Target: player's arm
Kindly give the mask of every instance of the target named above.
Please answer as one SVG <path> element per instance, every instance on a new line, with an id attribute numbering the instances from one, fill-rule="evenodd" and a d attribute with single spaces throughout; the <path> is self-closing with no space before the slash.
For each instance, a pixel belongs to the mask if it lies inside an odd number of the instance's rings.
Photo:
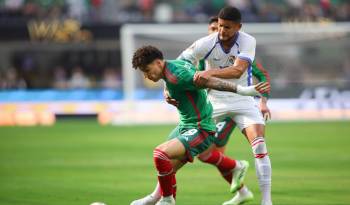
<path id="1" fill-rule="evenodd" d="M 260 82 L 266 82 L 270 83 L 270 76 L 268 72 L 263 68 L 261 64 L 257 63 L 254 59 L 254 61 L 252 65 L 252 75 Z M 265 100 L 267 101 L 268 97 L 269 99 L 270 89 L 269 91 L 263 94 L 262 96 L 266 98 Z"/>
<path id="2" fill-rule="evenodd" d="M 255 62 L 257 61 L 254 61 L 252 65 L 252 73 L 254 77 L 256 77 L 259 82 L 266 82 L 270 83 L 270 76 L 268 72 L 261 66 L 262 65 Z M 270 89 L 267 92 L 262 94 L 259 105 L 261 113 L 262 113 L 265 120 L 267 120 L 271 118 L 271 113 L 267 105 L 267 102 L 269 97 Z"/>
<path id="3" fill-rule="evenodd" d="M 235 78 L 237 79 L 241 77 L 241 76 L 247 69 L 250 65 L 250 62 L 244 59 L 238 58 L 235 61 L 234 65 L 221 69 L 211 69 L 204 72 L 208 72 L 209 76 L 225 79 L 231 79 Z"/>
<path id="4" fill-rule="evenodd" d="M 204 71 L 205 69 L 205 61 L 206 60 L 202 59 L 198 62 L 197 70 L 200 71 Z"/>
<path id="5" fill-rule="evenodd" d="M 257 85 L 249 86 L 243 86 L 237 85 L 234 83 L 223 80 L 219 78 L 213 77 L 209 77 L 203 85 L 201 84 L 197 84 L 194 82 L 196 86 L 203 88 L 215 89 L 216 90 L 232 92 L 242 95 L 249 96 L 259 96 L 263 93 L 267 91 L 270 87 L 269 83 L 258 83 Z"/>
<path id="6" fill-rule="evenodd" d="M 231 79 L 235 78 L 237 79 L 241 77 L 244 72 L 246 72 L 247 68 L 251 65 L 253 61 L 255 56 L 255 52 L 256 42 L 255 38 L 251 37 L 249 40 L 245 41 L 244 45 L 241 45 L 241 50 L 235 61 L 233 65 L 224 68 L 220 68 L 212 69 L 200 72 L 196 74 L 195 81 L 199 81 L 202 79 L 206 79 L 210 77 L 215 77 L 225 79 Z"/>
<path id="7" fill-rule="evenodd" d="M 179 102 L 172 98 L 171 97 L 168 90 L 166 86 L 164 86 L 163 95 L 167 103 L 176 106 L 174 107 L 178 107 L 179 106 Z"/>

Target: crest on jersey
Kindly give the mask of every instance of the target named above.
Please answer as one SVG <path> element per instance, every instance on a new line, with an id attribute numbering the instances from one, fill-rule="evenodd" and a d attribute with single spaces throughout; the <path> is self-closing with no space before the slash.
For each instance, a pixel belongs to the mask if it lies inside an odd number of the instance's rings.
<path id="1" fill-rule="evenodd" d="M 229 59 L 229 63 L 233 65 L 235 61 L 236 57 L 234 56 L 230 56 Z"/>

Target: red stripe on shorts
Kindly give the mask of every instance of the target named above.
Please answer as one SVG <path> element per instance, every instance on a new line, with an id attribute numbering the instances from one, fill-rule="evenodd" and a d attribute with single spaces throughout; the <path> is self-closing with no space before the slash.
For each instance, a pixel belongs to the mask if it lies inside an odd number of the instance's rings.
<path id="1" fill-rule="evenodd" d="M 226 136 L 233 126 L 234 125 L 234 121 L 232 119 L 230 120 L 228 125 L 225 129 L 218 137 L 218 139 L 222 139 Z"/>
<path id="2" fill-rule="evenodd" d="M 208 133 L 204 131 L 200 131 L 200 134 L 189 143 L 190 145 L 190 147 L 194 147 L 200 144 L 207 138 L 209 134 Z"/>

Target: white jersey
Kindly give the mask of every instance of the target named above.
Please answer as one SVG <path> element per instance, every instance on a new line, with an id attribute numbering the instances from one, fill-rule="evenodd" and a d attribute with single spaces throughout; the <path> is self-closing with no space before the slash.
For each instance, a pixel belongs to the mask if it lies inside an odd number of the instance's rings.
<path id="1" fill-rule="evenodd" d="M 224 79 L 226 80 L 244 86 L 248 86 L 252 84 L 252 69 L 251 65 L 254 60 L 255 55 L 256 41 L 254 37 L 244 32 L 239 31 L 235 36 L 230 50 L 225 50 L 221 44 L 219 40 L 218 33 L 214 33 L 200 39 L 195 42 L 180 55 L 179 58 L 185 60 L 189 61 L 195 65 L 201 60 L 205 60 L 205 69 L 222 68 L 228 67 L 233 65 L 236 58 L 239 58 L 248 61 L 250 64 L 247 70 L 243 73 L 239 79 Z M 247 96 L 243 96 L 230 92 L 219 91 L 215 90 L 211 90 L 209 93 L 209 98 L 216 98 L 216 100 L 223 99 L 226 101 L 234 102 L 241 101 L 254 101 L 253 97 Z"/>

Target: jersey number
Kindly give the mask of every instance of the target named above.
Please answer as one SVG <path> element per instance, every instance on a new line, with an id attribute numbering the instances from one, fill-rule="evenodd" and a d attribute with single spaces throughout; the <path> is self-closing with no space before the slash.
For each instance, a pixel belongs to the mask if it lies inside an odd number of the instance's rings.
<path id="1" fill-rule="evenodd" d="M 199 131 L 196 129 L 191 129 L 182 134 L 183 135 L 188 136 L 193 135 Z"/>
<path id="2" fill-rule="evenodd" d="M 220 133 L 223 129 L 225 127 L 226 123 L 227 122 L 223 121 L 216 124 L 217 131 L 216 129 L 215 137 L 218 137 L 218 133 Z"/>

